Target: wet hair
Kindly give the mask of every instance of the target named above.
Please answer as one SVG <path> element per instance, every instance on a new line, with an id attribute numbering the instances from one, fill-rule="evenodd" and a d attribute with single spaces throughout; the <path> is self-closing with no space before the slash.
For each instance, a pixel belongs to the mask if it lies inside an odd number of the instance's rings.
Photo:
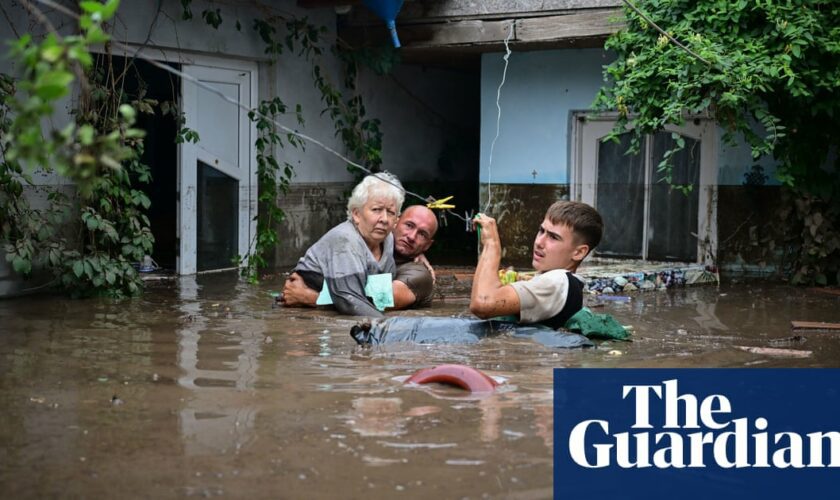
<path id="1" fill-rule="evenodd" d="M 385 172 L 380 172 L 365 177 L 353 190 L 347 204 L 347 212 L 348 220 L 352 221 L 352 213 L 354 209 L 361 209 L 372 197 L 380 197 L 393 200 L 396 205 L 396 210 L 399 214 L 404 200 L 404 189 L 397 177 L 392 174 Z"/>
<path id="2" fill-rule="evenodd" d="M 596 209 L 584 203 L 575 201 L 557 201 L 548 208 L 545 217 L 553 224 L 571 226 L 573 233 L 580 243 L 588 245 L 590 253 L 600 242 L 603 232 L 603 224 L 602 217 Z"/>

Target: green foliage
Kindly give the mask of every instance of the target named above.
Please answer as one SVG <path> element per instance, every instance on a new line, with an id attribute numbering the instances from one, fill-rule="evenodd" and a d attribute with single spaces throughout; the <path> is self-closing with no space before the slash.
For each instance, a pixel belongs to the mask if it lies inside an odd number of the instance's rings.
<path id="1" fill-rule="evenodd" d="M 53 33 L 37 44 L 27 34 L 15 44 L 12 51 L 22 69 L 18 89 L 7 76 L 2 78 L 2 162 L 0 166 L 0 196 L 4 217 L 0 236 L 6 243 L 6 257 L 16 271 L 26 276 L 38 265 L 51 270 L 60 284 L 74 295 L 104 294 L 118 296 L 140 292 L 141 281 L 131 264 L 150 252 L 153 241 L 148 220 L 142 212 L 151 203 L 144 193 L 132 187 L 132 182 L 149 182 L 149 169 L 139 162 L 142 146 L 143 131 L 133 128 L 137 109 L 149 110 L 154 102 L 140 98 L 129 104 L 119 85 L 121 76 L 96 68 L 87 46 L 108 41 L 100 24 L 113 16 L 119 2 L 111 0 L 104 3 L 81 1 L 80 36 L 62 37 Z M 54 171 L 73 180 L 78 189 L 79 233 L 72 235 L 61 229 L 70 219 L 70 204 L 58 190 L 47 192 L 47 209 L 33 210 L 26 201 L 23 187 L 33 185 L 28 172 L 36 169 L 46 173 Z M 58 131 L 44 125 L 53 114 L 56 101 L 65 96 L 74 81 L 80 82 L 80 105 L 73 122 Z"/>
<path id="2" fill-rule="evenodd" d="M 82 13 L 79 20 L 81 35 L 62 37 L 50 32 L 41 42 L 35 42 L 28 33 L 12 44 L 11 55 L 20 62 L 21 73 L 16 94 L 7 96 L 7 104 L 14 115 L 2 140 L 5 161 L 22 163 L 31 168 L 52 169 L 75 182 L 83 194 L 90 194 L 93 181 L 106 169 L 118 168 L 119 164 L 130 153 L 121 145 L 121 130 L 104 137 L 94 137 L 89 127 L 72 123 L 59 130 L 53 129 L 45 123 L 53 114 L 57 101 L 67 96 L 73 82 L 78 79 L 84 92 L 88 84 L 83 73 L 91 67 L 92 59 L 86 48 L 90 45 L 104 43 L 108 39 L 101 26 L 115 11 L 119 2 L 110 0 L 104 4 L 90 1 L 81 3 Z M 49 130 L 48 136 L 44 137 L 44 129 Z"/>
<path id="3" fill-rule="evenodd" d="M 2 158 L 0 162 L 0 212 L 3 216 L 0 220 L 0 239 L 4 244 L 6 259 L 15 271 L 25 277 L 29 276 L 34 268 L 45 265 L 45 256 L 40 249 L 46 249 L 46 257 L 50 263 L 57 263 L 65 248 L 62 242 L 56 238 L 56 229 L 66 218 L 67 200 L 58 193 L 50 193 L 46 210 L 37 210 L 31 207 L 24 193 L 24 188 L 32 185 L 32 179 L 28 171 L 22 168 L 19 162 L 7 159 L 8 144 L 4 141 L 0 143 Z M 16 91 L 13 79 L 7 75 L 0 74 L 0 136 L 6 136 L 12 124 L 9 103 Z"/>
<path id="4" fill-rule="evenodd" d="M 182 17 L 181 15 L 182 20 L 189 20 L 193 18 L 193 15 L 191 10 L 191 6 L 192 0 L 181 0 L 182 8 Z"/>
<path id="5" fill-rule="evenodd" d="M 135 109 L 152 114 L 159 103 L 142 95 L 130 96 L 122 91 L 124 78 L 127 70 L 120 73 L 104 69 L 114 67 L 106 57 L 102 66 L 92 73 L 90 98 L 83 99 L 77 113 L 77 121 L 90 128 L 92 137 L 105 137 L 122 130 L 121 138 L 126 154 L 121 163 L 95 180 L 91 195 L 80 198 L 80 248 L 78 252 L 69 252 L 62 265 L 61 284 L 75 295 L 134 295 L 142 289 L 142 283 L 132 263 L 142 261 L 144 255 L 151 254 L 154 241 L 145 212 L 151 203 L 147 195 L 134 186 L 139 183 L 145 184 L 151 181 L 150 169 L 139 161 L 143 151 L 143 132 L 131 127 L 135 119 Z"/>
<path id="6" fill-rule="evenodd" d="M 596 108 L 619 111 L 619 120 L 613 135 L 620 134 L 628 124 L 634 127 L 637 145 L 640 136 L 662 129 L 667 123 L 682 124 L 687 115 L 709 113 L 725 128 L 725 141 L 733 144 L 740 136 L 750 145 L 754 159 L 771 153 L 778 162 L 777 177 L 783 184 L 793 188 L 806 199 L 818 199 L 830 205 L 840 200 L 840 165 L 838 161 L 836 131 L 840 124 L 840 3 L 829 0 L 792 0 L 784 3 L 755 0 L 719 0 L 700 2 L 681 0 L 639 0 L 635 4 L 661 27 L 709 63 L 704 62 L 675 45 L 630 9 L 625 9 L 626 27 L 611 37 L 605 46 L 618 56 L 605 70 L 607 84 L 596 98 Z M 667 157 L 661 169 L 668 170 Z"/>
<path id="7" fill-rule="evenodd" d="M 267 257 L 279 242 L 273 225 L 285 219 L 285 213 L 277 204 L 281 194 L 287 194 L 295 168 L 288 162 L 280 163 L 275 156 L 276 148 L 283 148 L 285 144 L 304 149 L 305 145 L 301 139 L 291 134 L 286 134 L 286 144 L 278 132 L 274 122 L 279 116 L 289 113 L 286 105 L 278 98 L 262 101 L 256 111 L 249 112 L 249 118 L 255 122 L 259 136 L 255 143 L 257 154 L 259 195 L 258 199 L 260 214 L 257 218 L 257 231 L 253 245 L 253 251 L 247 258 L 246 265 L 243 269 L 243 275 L 247 276 L 250 282 L 255 283 L 259 281 L 259 269 L 267 267 Z M 301 106 L 297 105 L 294 113 L 299 124 L 304 125 Z"/>

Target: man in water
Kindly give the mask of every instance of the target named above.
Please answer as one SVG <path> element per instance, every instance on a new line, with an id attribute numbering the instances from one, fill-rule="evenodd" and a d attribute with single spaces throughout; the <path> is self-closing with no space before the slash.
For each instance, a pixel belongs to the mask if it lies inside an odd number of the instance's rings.
<path id="1" fill-rule="evenodd" d="M 583 203 L 570 201 L 559 201 L 550 206 L 538 230 L 533 246 L 532 265 L 538 272 L 531 280 L 502 285 L 498 273 L 501 257 L 501 244 L 495 219 L 482 214 L 476 217 L 474 224 L 481 227 L 481 241 L 482 249 L 475 272 L 471 294 L 470 311 L 481 319 L 512 315 L 517 317 L 520 323 L 541 323 L 555 329 L 561 327 L 576 313 L 582 309 L 584 284 L 582 278 L 574 274 L 581 262 L 600 242 L 603 232 L 603 223 L 600 214 L 592 207 Z"/>
<path id="2" fill-rule="evenodd" d="M 425 307 L 430 305 L 434 286 L 434 279 L 430 266 L 423 255 L 432 245 L 438 226 L 436 215 L 429 209 L 421 205 L 414 205 L 405 209 L 393 231 L 394 239 L 394 258 L 397 265 L 397 271 L 392 283 L 395 309 L 405 309 L 413 307 Z M 302 278 L 295 272 L 285 282 L 281 303 L 288 307 L 315 307 L 319 292 L 305 286 Z"/>

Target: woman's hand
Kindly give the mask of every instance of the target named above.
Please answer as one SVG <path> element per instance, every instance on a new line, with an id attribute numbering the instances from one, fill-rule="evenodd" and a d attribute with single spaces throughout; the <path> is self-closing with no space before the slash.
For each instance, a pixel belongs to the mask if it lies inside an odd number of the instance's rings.
<path id="1" fill-rule="evenodd" d="M 319 293 L 307 287 L 300 275 L 296 273 L 292 273 L 284 284 L 283 293 L 279 303 L 289 307 L 314 307 Z"/>

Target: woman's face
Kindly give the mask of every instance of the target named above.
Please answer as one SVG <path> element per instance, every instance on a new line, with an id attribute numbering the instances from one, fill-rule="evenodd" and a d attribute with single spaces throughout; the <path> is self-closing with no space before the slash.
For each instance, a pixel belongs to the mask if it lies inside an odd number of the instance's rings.
<path id="1" fill-rule="evenodd" d="M 360 208 L 354 209 L 352 213 L 353 221 L 364 240 L 370 245 L 377 245 L 383 242 L 387 236 L 393 229 L 397 220 L 397 209 L 395 201 L 389 198 L 373 196 Z"/>

